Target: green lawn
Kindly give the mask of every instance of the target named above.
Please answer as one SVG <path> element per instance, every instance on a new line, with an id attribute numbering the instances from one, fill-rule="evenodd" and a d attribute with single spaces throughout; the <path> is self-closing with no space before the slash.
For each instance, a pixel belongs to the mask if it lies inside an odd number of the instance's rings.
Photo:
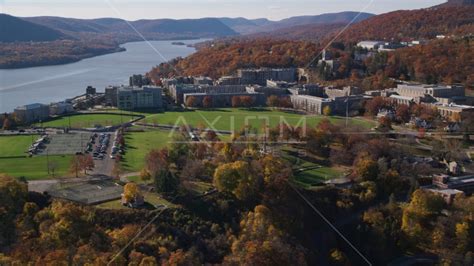
<path id="1" fill-rule="evenodd" d="M 52 175 L 48 175 L 47 160 L 47 156 L 37 156 L 30 158 L 0 158 L 0 173 L 5 173 L 14 177 L 24 177 L 28 180 L 51 179 L 54 177 Z M 55 171 L 55 177 L 64 176 L 68 174 L 70 163 L 72 156 L 49 156 L 49 162 L 55 162 L 57 168 Z"/>
<path id="2" fill-rule="evenodd" d="M 306 171 L 296 174 L 295 178 L 295 182 L 296 181 L 304 186 L 311 186 L 328 180 L 341 177 L 342 173 L 335 169 L 326 167 L 322 167 L 320 168 Z"/>
<path id="3" fill-rule="evenodd" d="M 179 112 L 171 112 L 149 115 L 143 120 L 151 124 L 179 125 L 177 126 L 186 125 L 212 127 L 218 130 L 225 130 L 232 131 L 239 130 L 246 125 L 252 126 L 254 128 L 261 129 L 265 123 L 269 123 L 270 127 L 274 127 L 281 123 L 285 122 L 294 126 L 303 126 L 302 122 L 306 121 L 307 126 L 314 126 L 324 119 L 329 119 L 332 123 L 339 124 L 345 123 L 345 118 L 339 117 L 327 117 L 316 115 L 308 115 L 308 116 L 292 113 L 288 113 L 280 111 L 274 111 L 267 109 L 218 109 L 214 110 L 199 110 Z M 355 124 L 367 128 L 372 128 L 374 124 L 366 120 L 353 118 L 349 120 L 351 124 Z"/>
<path id="4" fill-rule="evenodd" d="M 341 177 L 343 173 L 339 170 L 331 167 L 325 167 L 310 161 L 308 161 L 303 158 L 299 158 L 290 154 L 290 150 L 294 152 L 297 151 L 291 148 L 284 149 L 283 158 L 291 163 L 295 172 L 294 181 L 301 185 L 302 187 L 306 187 L 308 188 L 315 185 L 328 180 Z M 301 171 L 305 169 L 309 170 Z"/>
<path id="5" fill-rule="evenodd" d="M 152 130 L 142 132 L 131 132 L 127 133 L 125 137 L 125 141 L 127 148 L 126 153 L 123 159 L 123 165 L 126 171 L 132 172 L 136 172 L 141 170 L 145 163 L 145 158 L 149 151 L 153 149 L 157 149 L 162 148 L 167 146 L 172 139 L 172 136 L 170 136 L 170 131 Z"/>
<path id="6" fill-rule="evenodd" d="M 0 173 L 4 173 L 16 177 L 24 177 L 29 180 L 33 180 L 53 178 L 52 174 L 48 174 L 48 158 L 45 156 L 37 156 L 30 158 L 27 157 L 26 153 L 32 141 L 36 141 L 40 136 L 2 136 L 0 139 Z M 72 156 L 49 156 L 49 162 L 56 164 L 55 176 L 63 176 L 68 174 L 69 167 Z"/>
<path id="7" fill-rule="evenodd" d="M 11 157 L 26 156 L 29 147 L 32 143 L 32 141 L 35 141 L 40 137 L 36 136 L 0 136 L 0 158 L 5 157 Z"/>
<path id="8" fill-rule="evenodd" d="M 39 124 L 36 126 L 51 127 L 69 127 L 69 125 L 73 128 L 93 128 L 97 126 L 102 127 L 119 125 L 127 122 L 137 117 L 131 116 L 127 114 L 115 114 L 80 114 L 82 115 L 77 115 L 61 117 L 50 121 Z"/>

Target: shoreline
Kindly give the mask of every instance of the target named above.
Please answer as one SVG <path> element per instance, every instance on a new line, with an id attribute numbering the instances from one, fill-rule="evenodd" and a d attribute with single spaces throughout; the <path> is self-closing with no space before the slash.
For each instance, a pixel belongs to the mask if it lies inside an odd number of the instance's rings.
<path id="1" fill-rule="evenodd" d="M 79 62 L 83 60 L 105 55 L 118 53 L 127 52 L 127 48 L 119 47 L 115 49 L 116 50 L 100 53 L 94 54 L 89 56 L 85 56 L 80 58 L 72 59 L 63 59 L 66 61 L 60 62 L 42 63 L 34 64 L 26 66 L 10 67 L 4 67 L 0 66 L 0 70 L 6 70 L 4 71 L 13 70 L 26 69 L 33 68 L 51 66 L 67 65 Z"/>
<path id="2" fill-rule="evenodd" d="M 113 50 L 82 57 L 80 58 L 63 58 L 64 61 L 56 62 L 34 63 L 30 65 L 22 66 L 10 66 L 6 67 L 0 65 L 0 70 L 8 71 L 9 70 L 13 70 L 26 69 L 42 67 L 66 65 L 76 63 L 88 59 L 101 56 L 118 53 L 126 52 L 128 50 L 124 46 L 125 44 L 134 43 L 145 42 L 142 40 L 133 40 L 128 42 L 119 43 L 117 47 Z M 209 39 L 195 38 L 189 39 L 177 39 L 155 40 L 146 40 L 151 42 L 160 41 L 190 41 L 201 40 L 205 41 Z M 187 44 L 186 47 L 193 48 L 197 50 L 195 46 Z"/>

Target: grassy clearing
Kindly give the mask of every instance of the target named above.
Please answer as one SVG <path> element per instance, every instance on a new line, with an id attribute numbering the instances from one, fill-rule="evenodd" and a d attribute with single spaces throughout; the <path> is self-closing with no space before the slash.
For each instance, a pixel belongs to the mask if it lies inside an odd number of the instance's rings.
<path id="1" fill-rule="evenodd" d="M 291 163 L 295 172 L 294 181 L 304 187 L 308 188 L 316 185 L 328 180 L 341 177 L 343 172 L 335 167 L 326 167 L 299 157 L 290 154 L 290 151 L 295 152 L 297 151 L 289 147 L 286 151 L 285 149 L 282 157 Z"/>
<path id="2" fill-rule="evenodd" d="M 30 158 L 0 158 L 0 173 L 5 173 L 14 177 L 24 177 L 28 180 L 33 180 L 50 179 L 55 178 L 48 173 L 47 161 L 56 163 L 55 177 L 59 177 L 68 175 L 70 163 L 73 156 L 49 156 L 49 159 L 45 156 L 37 156 Z"/>
<path id="3" fill-rule="evenodd" d="M 193 195 L 198 196 L 203 195 L 204 193 L 209 191 L 215 187 L 211 184 L 211 183 L 199 181 L 190 181 L 185 184 L 185 185 L 187 189 L 191 191 Z"/>
<path id="4" fill-rule="evenodd" d="M 325 181 L 340 177 L 342 173 L 337 170 L 333 168 L 323 167 L 319 168 L 310 170 L 299 173 L 295 175 L 295 181 L 303 185 L 304 186 L 313 186 Z"/>
<path id="5" fill-rule="evenodd" d="M 117 114 L 116 115 L 112 114 L 86 114 L 69 116 L 63 117 L 39 124 L 36 126 L 51 127 L 62 127 L 83 128 L 88 128 L 103 127 L 119 125 L 127 122 L 132 120 L 138 117 L 125 114 Z"/>
<path id="6" fill-rule="evenodd" d="M 132 172 L 136 172 L 140 171 L 143 167 L 145 163 L 145 158 L 149 151 L 166 147 L 172 139 L 169 131 L 153 130 L 142 132 L 131 132 L 127 133 L 125 137 L 125 141 L 127 148 L 126 153 L 123 158 L 123 165 L 126 171 Z"/>
<path id="7" fill-rule="evenodd" d="M 34 141 L 40 137 L 37 136 L 2 136 L 0 139 L 0 173 L 4 173 L 14 177 L 24 177 L 28 180 L 34 180 L 55 178 L 52 175 L 48 174 L 48 162 L 56 164 L 55 177 L 63 176 L 68 174 L 69 167 L 72 156 L 49 156 L 49 159 L 45 156 L 26 157 L 26 153 L 33 140 Z"/>
<path id="8" fill-rule="evenodd" d="M 305 119 L 308 126 L 315 126 L 324 119 L 328 119 L 335 124 L 341 124 L 345 123 L 345 118 L 339 117 L 328 117 L 317 115 L 304 115 L 293 113 L 288 113 L 280 111 L 273 111 L 269 109 L 216 109 L 214 110 L 199 110 L 180 112 L 171 112 L 149 115 L 145 118 L 145 122 L 153 124 L 153 123 L 167 125 L 190 125 L 196 127 L 200 125 L 207 127 L 211 126 L 218 130 L 223 130 L 232 131 L 239 130 L 247 125 L 260 130 L 264 124 L 269 123 L 270 127 L 274 127 L 283 122 L 287 123 L 294 126 L 302 126 Z M 349 120 L 351 124 L 358 125 L 366 128 L 370 128 L 374 126 L 372 122 L 362 119 L 353 118 Z"/>
<path id="9" fill-rule="evenodd" d="M 26 156 L 29 147 L 32 143 L 32 141 L 35 141 L 40 137 L 36 136 L 0 136 L 0 157 L 13 157 Z"/>

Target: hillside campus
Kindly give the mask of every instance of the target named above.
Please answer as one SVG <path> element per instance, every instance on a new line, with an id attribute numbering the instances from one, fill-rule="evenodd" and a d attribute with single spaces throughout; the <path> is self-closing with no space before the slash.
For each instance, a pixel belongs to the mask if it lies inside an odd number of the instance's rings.
<path id="1" fill-rule="evenodd" d="M 366 104 L 376 98 L 385 100 L 391 107 L 385 107 L 372 115 L 378 119 L 382 117 L 394 120 L 397 106 L 423 106 L 436 110 L 440 119 L 447 127 L 474 116 L 473 97 L 466 96 L 464 87 L 457 85 L 431 85 L 400 82 L 396 87 L 375 91 L 364 91 L 356 87 L 333 87 L 304 83 L 304 70 L 292 68 L 282 69 L 262 68 L 257 69 L 241 69 L 233 76 L 225 76 L 215 80 L 208 77 L 180 77 L 161 79 L 158 86 L 152 85 L 151 80 L 141 75 L 132 76 L 128 85 L 107 86 L 104 92 L 97 92 L 96 88 L 87 87 L 85 94 L 60 102 L 47 105 L 36 103 L 16 108 L 13 113 L 7 116 L 21 131 L 3 131 L 0 142 L 3 146 L 13 142 L 20 142 L 17 150 L 12 150 L 11 157 L 0 158 L 0 171 L 28 179 L 40 180 L 71 175 L 69 162 L 78 154 L 90 154 L 94 161 L 84 172 L 93 178 L 89 180 L 78 180 L 67 194 L 61 186 L 54 185 L 40 186 L 33 188 L 57 197 L 93 204 L 102 204 L 121 197 L 121 190 L 114 185 L 115 178 L 123 176 L 122 181 L 135 180 L 143 166 L 146 155 L 152 148 L 165 147 L 172 139 L 178 126 L 190 126 L 189 141 L 200 141 L 203 137 L 199 127 L 203 124 L 218 132 L 222 141 L 231 141 L 231 134 L 244 127 L 261 128 L 261 122 L 255 121 L 249 125 L 248 117 L 267 117 L 267 127 L 277 127 L 283 120 L 297 127 L 303 117 L 310 122 L 306 126 L 315 126 L 326 118 L 333 123 L 357 125 L 368 130 L 375 130 L 380 123 L 364 115 Z M 456 190 L 435 183 L 425 189 L 439 193 L 449 201 L 458 193 L 472 193 L 473 178 L 463 176 L 469 174 L 462 162 L 438 162 L 447 170 L 441 172 L 446 175 L 445 181 L 457 180 Z M 351 183 L 346 177 L 348 169 L 342 169 L 306 162 L 308 169 L 327 169 L 322 172 L 311 170 L 309 175 L 303 171 L 297 177 L 302 186 L 311 186 L 325 182 L 329 185 L 344 186 Z M 434 130 L 431 122 L 413 114 L 407 129 L 423 128 L 427 130 Z M 406 160 L 414 162 L 420 161 L 419 157 Z M 206 189 L 212 189 L 212 184 L 205 184 Z M 97 187 L 96 182 L 106 182 Z M 30 164 L 26 168 L 18 164 Z M 305 162 L 301 157 L 294 160 Z M 433 158 L 420 157 L 427 161 Z M 29 155 L 22 159 L 26 151 Z M 78 193 L 88 196 L 78 197 Z M 461 127 L 457 125 L 456 130 L 460 131 Z M 179 117 L 181 124 L 176 124 Z"/>

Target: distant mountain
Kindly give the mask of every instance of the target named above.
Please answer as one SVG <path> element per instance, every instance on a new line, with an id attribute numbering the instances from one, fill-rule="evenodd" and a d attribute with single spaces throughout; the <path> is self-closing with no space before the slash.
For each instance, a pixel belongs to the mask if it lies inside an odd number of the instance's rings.
<path id="1" fill-rule="evenodd" d="M 335 23 L 331 24 L 312 24 L 295 26 L 287 28 L 279 29 L 273 31 L 256 33 L 247 35 L 244 37 L 251 38 L 269 38 L 283 40 L 288 40 L 309 41 L 316 42 L 324 39 L 328 36 L 333 34 L 334 32 L 339 31 L 345 27 L 346 23 Z"/>
<path id="2" fill-rule="evenodd" d="M 285 19 L 265 27 L 265 29 L 269 29 L 273 30 L 297 26 L 301 25 L 316 24 L 323 24 L 348 23 L 352 21 L 356 23 L 364 20 L 374 16 L 374 14 L 367 13 L 363 13 L 348 11 L 349 12 L 331 13 L 314 16 L 301 16 Z"/>
<path id="3" fill-rule="evenodd" d="M 271 24 L 276 23 L 274 22 L 264 18 L 260 19 L 248 19 L 240 17 L 241 18 L 219 18 L 219 20 L 229 27 L 233 29 L 235 31 L 241 34 L 245 34 L 257 32 L 261 27 L 270 25 Z"/>
<path id="4" fill-rule="evenodd" d="M 200 19 L 189 19 L 177 20 L 169 19 L 147 20 L 143 20 L 132 22 L 133 25 L 140 31 L 152 33 L 187 33 L 204 34 L 210 37 L 219 37 L 235 35 L 238 34 L 233 30 L 227 26 L 218 19 L 214 18 L 204 18 Z"/>
<path id="5" fill-rule="evenodd" d="M 441 7 L 458 6 L 465 6 L 474 5 L 474 0 L 448 0 L 447 2 L 437 6 L 435 7 Z"/>
<path id="6" fill-rule="evenodd" d="M 45 41 L 52 41 L 61 39 L 66 37 L 64 34 L 54 29 L 33 23 L 8 15 L 4 14 L 0 14 L 0 42 L 26 42 L 32 41 L 36 42 Z"/>
<path id="7" fill-rule="evenodd" d="M 243 18 L 219 18 L 222 22 L 240 34 L 251 34 L 261 32 L 269 32 L 277 30 L 291 28 L 297 26 L 313 24 L 313 25 L 320 24 L 335 24 L 344 23 L 346 24 L 354 20 L 354 22 L 358 22 L 374 16 L 374 14 L 354 12 L 342 12 L 338 13 L 333 13 L 311 16 L 301 16 L 293 17 L 277 21 L 271 21 L 267 19 L 256 19 L 252 20 Z"/>
<path id="8" fill-rule="evenodd" d="M 198 37 L 221 37 L 237 35 L 237 33 L 218 19 L 213 18 L 193 19 L 176 20 L 170 19 L 143 20 L 133 21 L 129 22 L 121 19 L 110 18 L 92 19 L 77 19 L 57 17 L 30 17 L 25 20 L 43 25 L 67 33 L 109 34 L 127 34 L 136 35 L 134 28 L 142 34 L 151 38 L 168 37 L 172 38 L 189 37 L 187 38 Z"/>
<path id="9" fill-rule="evenodd" d="M 394 40 L 433 39 L 438 35 L 462 35 L 469 34 L 474 32 L 474 6 L 461 6 L 443 7 L 444 6 L 415 10 L 403 10 L 391 12 L 375 16 L 350 26 L 338 39 L 347 42 L 357 42 L 363 40 L 383 40 L 387 41 Z"/>

